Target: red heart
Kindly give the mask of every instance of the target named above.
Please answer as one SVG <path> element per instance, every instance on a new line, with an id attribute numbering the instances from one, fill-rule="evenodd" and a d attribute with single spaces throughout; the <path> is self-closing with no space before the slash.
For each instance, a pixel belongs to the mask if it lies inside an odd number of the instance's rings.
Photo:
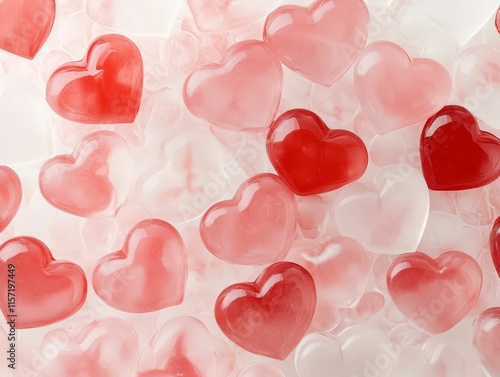
<path id="1" fill-rule="evenodd" d="M 22 198 L 22 188 L 21 183 L 16 173 L 12 170 L 5 166 L 0 166 L 0 232 L 6 228 L 15 216 L 20 206 Z"/>
<path id="2" fill-rule="evenodd" d="M 242 184 L 233 199 L 217 203 L 208 209 L 200 223 L 200 233 L 203 241 L 208 250 L 217 257 L 231 263 L 249 265 L 269 264 L 283 259 L 288 252 L 294 237 L 297 223 L 297 206 L 293 193 L 278 176 L 271 174 L 260 174 L 249 179 Z"/>
<path id="3" fill-rule="evenodd" d="M 0 2 L 0 48 L 4 50 L 28 59 L 33 59 L 48 37 L 51 31 L 55 18 L 55 0 L 4 0 Z"/>
<path id="4" fill-rule="evenodd" d="M 49 78 L 46 89 L 46 97 L 49 104 L 56 113 L 62 117 L 72 121 L 89 124 L 108 123 L 133 123 L 140 108 L 143 86 L 143 62 L 140 52 L 135 44 L 127 38 L 120 35 L 111 34 L 98 37 L 92 42 L 85 57 L 81 61 L 67 63 L 58 68 Z"/>
<path id="5" fill-rule="evenodd" d="M 492 230 L 490 234 L 490 250 L 494 265 L 499 276 L 500 276 L 500 217 L 498 217 L 494 223 Z"/>
<path id="6" fill-rule="evenodd" d="M 149 312 L 163 309 L 167 307 L 180 304 L 184 297 L 184 290 L 187 278 L 187 260 L 184 244 L 180 235 L 175 228 L 161 220 L 151 219 L 142 221 L 133 228 L 127 236 L 122 250 L 105 256 L 98 262 L 93 274 L 93 286 L 98 296 L 109 305 L 115 308 L 126 312 L 139 313 Z"/>
<path id="7" fill-rule="evenodd" d="M 311 195 L 331 191 L 339 188 L 360 178 L 365 171 L 368 163 L 368 154 L 365 146 L 361 139 L 353 133 L 345 130 L 331 130 L 325 124 L 315 113 L 304 109 L 294 109 L 285 113 L 275 120 L 270 129 L 267 138 L 267 153 L 278 174 L 283 178 L 297 195 Z"/>
<path id="8" fill-rule="evenodd" d="M 443 254 L 434 260 L 424 253 L 416 252 L 404 254 L 397 257 L 388 269 L 387 276 L 387 285 L 389 294 L 400 311 L 414 324 L 429 334 L 433 335 L 447 331 L 460 322 L 470 311 L 475 304 L 481 291 L 483 278 L 481 269 L 474 258 L 464 253 L 456 251 L 450 251 Z"/>
<path id="9" fill-rule="evenodd" d="M 4 315 L 7 320 L 14 318 L 18 329 L 45 326 L 66 319 L 78 311 L 85 301 L 87 293 L 87 284 L 84 272 L 78 265 L 70 262 L 54 260 L 50 251 L 47 246 L 37 239 L 30 237 L 17 237 L 6 242 L 0 246 L 0 305 Z M 18 317 L 8 317 L 14 314 Z"/>
<path id="10" fill-rule="evenodd" d="M 225 289 L 219 296 L 215 305 L 215 317 L 218 324 L 225 335 L 239 346 L 250 352 L 277 359 L 283 360 L 290 354 L 300 341 L 311 323 L 316 307 L 316 290 L 313 278 L 303 267 L 291 262 L 280 262 L 271 265 L 262 272 L 255 282 L 235 284 Z"/>
<path id="11" fill-rule="evenodd" d="M 129 163 L 125 160 L 130 152 L 127 144 L 118 134 L 108 131 L 98 131 L 88 136 L 79 144 L 71 155 L 61 155 L 47 161 L 42 167 L 39 174 L 39 184 L 41 193 L 48 202 L 60 210 L 82 217 L 97 217 L 108 213 L 114 213 L 121 203 L 116 188 L 111 180 L 111 176 L 123 182 L 128 174 Z M 122 166 L 120 170 L 115 169 L 112 175 L 110 160 L 119 161 Z"/>
<path id="12" fill-rule="evenodd" d="M 428 186 L 432 190 L 463 190 L 481 187 L 493 182 L 500 176 L 500 140 L 492 134 L 480 130 L 476 119 L 466 108 L 455 105 L 446 106 L 429 119 L 428 119 L 421 134 L 420 147 L 421 162 L 424 176 Z"/>
<path id="13" fill-rule="evenodd" d="M 326 86 L 331 85 L 343 75 L 356 60 L 360 52 L 366 43 L 369 29 L 369 12 L 363 0 L 318 0 L 307 8 L 300 7 L 293 5 L 286 5 L 278 8 L 268 16 L 264 31 L 264 39 L 276 52 L 283 63 L 299 74 L 313 81 Z"/>

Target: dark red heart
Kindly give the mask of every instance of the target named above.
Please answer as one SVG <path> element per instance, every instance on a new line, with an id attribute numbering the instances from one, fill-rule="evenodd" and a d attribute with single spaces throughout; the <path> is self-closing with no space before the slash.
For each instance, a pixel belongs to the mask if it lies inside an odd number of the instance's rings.
<path id="1" fill-rule="evenodd" d="M 33 59 L 48 37 L 52 28 L 55 18 L 55 0 L 4 0 L 0 2 L 0 48 L 9 52 L 28 59 Z"/>
<path id="2" fill-rule="evenodd" d="M 294 109 L 283 114 L 272 123 L 267 138 L 267 153 L 278 174 L 282 177 L 297 195 L 310 195 L 322 193 L 337 189 L 360 178 L 365 171 L 368 163 L 368 154 L 365 146 L 361 139 L 353 133 L 345 130 L 333 130 L 328 128 L 319 116 L 309 110 L 301 109 Z"/>
<path id="3" fill-rule="evenodd" d="M 480 130 L 476 118 L 465 108 L 455 105 L 446 106 L 433 116 L 427 120 L 421 135 L 420 146 L 420 154 L 423 173 L 429 189 L 434 190 L 463 190 L 481 187 L 491 183 L 500 176 L 500 140 L 492 134 Z"/>
<path id="4" fill-rule="evenodd" d="M 492 230 L 490 234 L 490 250 L 494 265 L 500 278 L 500 217 L 498 217 L 494 223 Z"/>
<path id="5" fill-rule="evenodd" d="M 56 70 L 49 79 L 46 90 L 46 97 L 49 104 L 56 113 L 69 120 L 88 124 L 133 123 L 139 110 L 142 96 L 144 71 L 142 57 L 136 45 L 129 39 L 120 35 L 111 34 L 98 37 L 90 46 L 86 55 L 80 62 L 71 62 L 63 65 Z"/>
<path id="6" fill-rule="evenodd" d="M 255 282 L 235 284 L 225 289 L 218 298 L 215 305 L 215 318 L 220 328 L 226 336 L 241 347 L 250 352 L 277 359 L 284 360 L 293 350 L 303 337 L 311 322 L 315 311 L 317 299 L 315 284 L 313 279 L 309 272 L 299 265 L 289 262 L 279 262 L 271 265 L 262 272 Z"/>

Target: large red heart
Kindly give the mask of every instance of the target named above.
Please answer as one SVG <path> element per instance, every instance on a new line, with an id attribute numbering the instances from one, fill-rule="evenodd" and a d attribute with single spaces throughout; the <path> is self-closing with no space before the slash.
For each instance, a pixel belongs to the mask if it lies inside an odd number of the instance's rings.
<path id="1" fill-rule="evenodd" d="M 262 272 L 255 282 L 235 284 L 225 289 L 218 298 L 215 305 L 215 317 L 219 326 L 226 336 L 238 345 L 248 351 L 257 354 L 283 360 L 290 354 L 300 341 L 311 323 L 316 307 L 316 290 L 313 278 L 303 267 L 291 262 L 280 262 L 271 265 Z"/>
<path id="2" fill-rule="evenodd" d="M 500 276 L 500 217 L 498 217 L 494 223 L 492 230 L 490 234 L 490 250 L 494 265 L 499 276 Z"/>
<path id="3" fill-rule="evenodd" d="M 0 246 L 0 306 L 6 319 L 11 319 L 9 315 L 16 314 L 15 320 L 17 329 L 40 327 L 60 321 L 71 316 L 81 308 L 86 298 L 87 292 L 87 283 L 85 275 L 82 269 L 74 263 L 54 260 L 47 246 L 37 239 L 30 237 L 17 237 L 6 242 Z"/>
<path id="4" fill-rule="evenodd" d="M 227 52 L 221 64 L 205 64 L 197 68 L 187 79 L 184 86 L 184 101 L 188 109 L 196 116 L 206 120 L 215 126 L 234 131 L 266 131 L 273 120 L 279 106 L 283 80 L 282 68 L 279 60 L 271 49 L 261 41 L 248 40 L 233 45 Z"/>
<path id="5" fill-rule="evenodd" d="M 368 162 L 368 154 L 365 146 L 361 139 L 353 133 L 345 130 L 330 130 L 321 119 L 313 112 L 302 109 L 294 109 L 285 113 L 275 120 L 270 129 L 267 138 L 267 153 L 278 174 L 284 179 L 297 195 L 310 195 L 332 191 L 356 180 L 362 176 L 366 169 Z"/>
<path id="6" fill-rule="evenodd" d="M 108 131 L 98 131 L 87 136 L 75 149 L 74 154 L 57 156 L 46 162 L 39 171 L 39 184 L 41 193 L 48 202 L 60 210 L 82 217 L 100 217 L 114 213 L 120 206 L 128 189 L 127 181 L 130 171 L 131 157 L 128 145 L 118 134 Z M 125 191 L 125 195 L 120 193 Z"/>
<path id="7" fill-rule="evenodd" d="M 131 325 L 120 318 L 108 317 L 95 320 L 87 325 L 78 333 L 69 328 L 50 331 L 43 338 L 38 349 L 38 355 L 44 357 L 45 362 L 40 371 L 39 377 L 75 376 L 84 377 L 136 377 L 139 352 L 137 335 Z"/>
<path id="8" fill-rule="evenodd" d="M 315 82 L 328 86 L 332 84 L 342 76 L 356 60 L 367 39 L 370 20 L 368 10 L 363 0 L 318 0 L 307 8 L 290 5 L 286 5 L 278 8 L 268 16 L 264 31 L 264 39 L 277 53 L 283 63 L 297 73 Z"/>
<path id="9" fill-rule="evenodd" d="M 48 37 L 51 31 L 55 18 L 56 9 L 55 6 L 55 0 L 4 0 L 0 2 L 0 48 L 9 52 L 29 59 L 33 59 Z"/>
<path id="10" fill-rule="evenodd" d="M 22 187 L 19 178 L 15 172 L 6 166 L 0 166 L 0 232 L 4 230 L 10 223 L 16 214 L 20 206 L 22 198 Z"/>
<path id="11" fill-rule="evenodd" d="M 142 96 L 144 73 L 143 63 L 141 54 L 136 45 L 129 39 L 120 35 L 110 34 L 101 36 L 94 40 L 90 46 L 86 55 L 81 61 L 67 63 L 58 68 L 49 78 L 46 89 L 46 97 L 49 104 L 54 111 L 62 117 L 72 121 L 89 124 L 110 123 L 133 123 L 139 110 Z"/>
<path id="12" fill-rule="evenodd" d="M 420 154 L 423 173 L 428 186 L 431 190 L 465 190 L 484 186 L 496 180 L 500 175 L 500 140 L 492 134 L 480 130 L 476 118 L 465 108 L 455 105 L 450 105 L 443 108 L 433 116 L 428 119 L 422 131 L 420 142 Z"/>
<path id="13" fill-rule="evenodd" d="M 180 235 L 174 227 L 164 221 L 155 219 L 141 221 L 133 228 L 127 236 L 122 250 L 103 257 L 97 264 L 93 274 L 93 286 L 98 296 L 109 305 L 115 308 L 126 312 L 139 313 L 149 312 L 163 309 L 167 307 L 180 304 L 184 297 L 184 290 L 187 278 L 187 260 L 184 244 Z"/>
<path id="14" fill-rule="evenodd" d="M 404 254 L 397 257 L 388 269 L 387 276 L 387 285 L 389 294 L 400 311 L 415 325 L 431 335 L 442 333 L 450 329 L 460 322 L 470 311 L 475 304 L 481 291 L 483 278 L 481 269 L 475 259 L 464 253 L 456 251 L 450 251 L 443 254 L 434 260 L 424 253 L 416 252 Z"/>
<path id="15" fill-rule="evenodd" d="M 294 237 L 297 223 L 297 206 L 293 193 L 278 176 L 271 174 L 260 174 L 249 179 L 242 184 L 233 199 L 217 203 L 210 207 L 204 215 L 200 223 L 200 233 L 203 241 L 208 250 L 217 257 L 231 263 L 249 265 L 258 265 L 272 263 L 283 259 L 288 252 Z"/>

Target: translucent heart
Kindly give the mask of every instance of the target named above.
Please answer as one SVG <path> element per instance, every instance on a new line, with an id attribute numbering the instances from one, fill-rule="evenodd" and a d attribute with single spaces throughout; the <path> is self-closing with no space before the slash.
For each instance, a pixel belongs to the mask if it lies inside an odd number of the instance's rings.
<path id="1" fill-rule="evenodd" d="M 15 216 L 20 206 L 22 198 L 22 188 L 20 180 L 16 173 L 6 166 L 0 166 L 0 232 L 6 228 Z"/>
<path id="2" fill-rule="evenodd" d="M 500 334 L 500 307 L 494 307 L 486 310 L 479 315 L 474 323 L 473 332 L 473 343 L 475 347 L 479 352 L 481 360 L 483 364 L 491 374 L 492 376 L 496 376 L 500 374 L 500 362 L 498 355 L 500 351 L 500 347 L 498 341 Z"/>

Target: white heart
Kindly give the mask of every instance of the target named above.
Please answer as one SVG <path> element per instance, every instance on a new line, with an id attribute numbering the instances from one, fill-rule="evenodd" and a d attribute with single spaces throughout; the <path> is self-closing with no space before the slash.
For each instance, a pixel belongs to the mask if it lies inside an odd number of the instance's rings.
<path id="1" fill-rule="evenodd" d="M 377 175 L 373 187 L 357 182 L 347 186 L 340 190 L 335 200 L 334 207 L 334 215 L 341 234 L 352 238 L 359 242 L 366 250 L 377 253 L 390 254 L 397 254 L 415 251 L 423 235 L 428 218 L 430 202 L 428 189 L 422 174 L 408 164 L 401 163 L 387 166 L 381 169 Z"/>

